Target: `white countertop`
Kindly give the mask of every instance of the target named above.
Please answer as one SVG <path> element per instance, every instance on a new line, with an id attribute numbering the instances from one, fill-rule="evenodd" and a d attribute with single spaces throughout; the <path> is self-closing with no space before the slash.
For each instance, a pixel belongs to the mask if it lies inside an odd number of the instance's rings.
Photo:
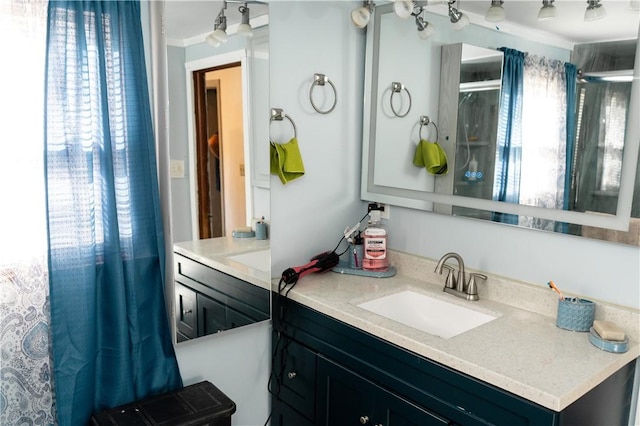
<path id="1" fill-rule="evenodd" d="M 174 252 L 192 259 L 220 271 L 233 276 L 260 287 L 270 290 L 270 270 L 265 271 L 233 259 L 234 256 L 243 254 L 260 252 L 271 249 L 269 240 L 257 240 L 253 238 L 243 238 L 221 237 L 201 240 L 187 241 L 174 244 Z"/>
<path id="2" fill-rule="evenodd" d="M 288 297 L 322 313 L 425 357 L 520 396 L 555 411 L 561 411 L 630 361 L 640 356 L 639 336 L 640 314 L 637 310 L 596 302 L 596 319 L 612 320 L 621 326 L 630 339 L 629 350 L 621 355 L 602 351 L 589 342 L 587 333 L 567 331 L 554 326 L 558 298 L 550 289 L 491 276 L 487 282 L 479 285 L 480 301 L 470 302 L 442 292 L 444 277 L 433 273 L 435 261 L 401 253 L 390 253 L 391 262 L 399 271 L 393 278 L 372 278 L 329 272 L 304 276 L 290 292 Z M 500 315 L 497 319 L 449 339 L 440 338 L 385 318 L 356 306 L 357 304 L 408 289 L 482 311 Z M 273 289 L 277 292 L 277 281 L 273 280 Z"/>

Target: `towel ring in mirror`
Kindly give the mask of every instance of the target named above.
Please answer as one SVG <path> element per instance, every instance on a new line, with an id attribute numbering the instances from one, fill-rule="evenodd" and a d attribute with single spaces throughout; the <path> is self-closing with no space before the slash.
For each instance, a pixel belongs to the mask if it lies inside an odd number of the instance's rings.
<path id="1" fill-rule="evenodd" d="M 394 115 L 401 118 L 406 116 L 409 112 L 411 108 L 412 104 L 411 94 L 408 90 L 402 83 L 398 82 L 392 82 L 392 91 L 390 97 L 390 103 L 391 109 Z M 403 90 L 406 92 L 409 100 L 409 104 L 407 110 L 402 114 L 396 111 L 393 104 L 393 98 L 394 94 L 402 92 Z"/>
<path id="2" fill-rule="evenodd" d="M 314 80 L 310 87 L 309 96 L 311 104 L 315 111 L 321 114 L 327 114 L 331 112 L 335 107 L 337 103 L 337 91 L 335 86 L 324 74 L 316 73 L 314 75 Z M 315 104 L 313 100 L 313 91 L 316 86 L 325 86 L 326 82 L 332 87 L 334 95 L 334 100 L 332 106 L 327 110 L 322 110 L 318 108 Z"/>
<path id="3" fill-rule="evenodd" d="M 294 134 L 294 138 L 297 138 L 297 129 L 295 124 L 291 117 L 287 116 L 281 108 L 272 108 L 271 111 L 270 124 L 274 121 L 283 121 L 284 117 L 285 118 L 290 122 L 293 128 Z"/>
<path id="4" fill-rule="evenodd" d="M 439 131 L 437 126 L 434 122 L 430 120 L 429 116 L 424 115 L 420 117 L 419 139 L 421 140 L 423 139 L 422 135 L 422 131 L 423 127 L 428 127 L 430 123 L 431 124 L 433 125 L 436 131 L 436 140 L 433 142 L 438 142 L 439 138 Z"/>

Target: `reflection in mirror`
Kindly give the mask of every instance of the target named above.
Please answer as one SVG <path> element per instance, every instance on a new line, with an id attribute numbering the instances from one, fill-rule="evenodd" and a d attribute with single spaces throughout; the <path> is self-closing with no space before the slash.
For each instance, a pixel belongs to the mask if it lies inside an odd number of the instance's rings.
<path id="1" fill-rule="evenodd" d="M 168 44 L 167 58 L 169 79 L 170 147 L 172 163 L 172 226 L 174 249 L 173 321 L 177 343 L 268 320 L 270 316 L 270 248 L 268 239 L 256 239 L 252 229 L 257 221 L 269 221 L 269 185 L 268 144 L 259 143 L 268 140 L 269 77 L 268 10 L 266 3 L 207 1 L 165 1 Z M 213 19 L 224 6 L 227 23 L 227 41 L 214 47 L 204 40 L 214 30 Z M 238 9 L 249 7 L 251 14 L 252 35 L 237 33 L 241 17 Z"/>
<path id="2" fill-rule="evenodd" d="M 597 32 L 610 27 L 590 27 L 591 34 L 584 30 L 584 23 L 558 23 L 564 34 L 559 38 L 507 22 L 491 27 L 474 24 L 483 18 L 470 13 L 472 24 L 461 31 L 450 31 L 448 20 L 434 6 L 414 9 L 439 30 L 432 37 L 421 41 L 414 26 L 396 17 L 390 5 L 378 6 L 368 29 L 367 84 L 371 102 L 364 108 L 362 198 L 415 208 L 579 235 L 589 227 L 627 230 L 632 215 L 639 216 L 637 203 L 631 209 L 638 152 L 638 123 L 627 122 L 638 102 L 637 83 L 630 83 L 637 49 L 638 18 L 625 9 L 609 11 L 619 20 L 611 31 L 626 35 L 627 39 L 610 43 L 587 43 L 589 36 L 593 40 L 607 39 L 607 35 Z M 390 78 L 413 88 L 413 101 L 422 110 L 415 113 L 429 115 L 439 126 L 439 142 L 446 151 L 450 173 L 435 177 L 411 166 L 412 151 L 417 141 L 417 117 L 393 118 L 387 114 L 384 95 Z M 478 59 L 462 63 L 462 45 L 470 43 L 490 50 L 500 65 L 499 50 L 516 55 L 525 71 L 525 78 L 512 85 L 507 74 L 509 60 L 504 60 L 505 74 L 486 72 Z M 567 42 L 568 27 L 581 29 L 579 42 Z M 522 11 L 531 10 L 537 2 L 522 1 Z M 409 70 L 398 65 L 410 60 L 415 65 Z M 566 2 L 562 7 L 577 8 L 577 2 Z M 476 1 L 461 8 L 481 8 Z M 468 74 L 475 74 L 472 82 L 466 80 Z M 625 77 L 627 82 L 610 82 Z M 553 82 L 559 90 L 549 90 Z M 547 102 L 555 98 L 553 107 Z"/>
<path id="3" fill-rule="evenodd" d="M 195 149 L 196 178 L 197 188 L 196 206 L 198 229 L 198 238 L 220 237 L 232 234 L 233 229 L 247 225 L 246 213 L 247 209 L 246 198 L 245 165 L 243 123 L 243 110 L 242 63 L 232 63 L 209 69 L 192 71 L 194 93 Z"/>

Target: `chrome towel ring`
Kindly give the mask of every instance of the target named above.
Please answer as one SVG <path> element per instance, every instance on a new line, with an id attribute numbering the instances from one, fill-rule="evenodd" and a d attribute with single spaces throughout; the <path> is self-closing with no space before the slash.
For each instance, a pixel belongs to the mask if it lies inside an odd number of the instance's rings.
<path id="1" fill-rule="evenodd" d="M 321 114 L 327 114 L 331 112 L 335 107 L 337 103 L 337 91 L 335 85 L 329 79 L 326 75 L 318 73 L 314 73 L 314 79 L 309 90 L 309 96 L 311 104 L 315 111 Z M 332 87 L 334 96 L 334 100 L 332 106 L 327 110 L 322 110 L 318 108 L 315 104 L 313 100 L 313 91 L 316 86 L 325 86 L 326 82 Z"/>
<path id="2" fill-rule="evenodd" d="M 291 124 L 293 128 L 294 134 L 294 138 L 297 138 L 297 129 L 295 124 L 291 117 L 287 116 L 281 108 L 272 108 L 271 111 L 270 124 L 274 121 L 283 121 L 284 118 L 288 119 Z"/>
<path id="3" fill-rule="evenodd" d="M 390 97 L 390 103 L 391 109 L 394 115 L 401 118 L 406 116 L 409 112 L 411 108 L 412 104 L 411 94 L 408 90 L 402 83 L 398 82 L 392 82 L 392 91 Z M 409 104 L 407 109 L 405 113 L 401 114 L 395 110 L 393 103 L 393 98 L 394 94 L 403 92 L 403 90 L 406 92 L 409 100 Z"/>
<path id="4" fill-rule="evenodd" d="M 436 140 L 433 142 L 438 142 L 439 137 L 439 133 L 438 128 L 434 122 L 430 120 L 429 116 L 424 115 L 420 117 L 420 120 L 419 137 L 421 141 L 423 139 L 422 134 L 422 129 L 423 127 L 427 127 L 429 124 L 433 125 L 436 131 Z"/>

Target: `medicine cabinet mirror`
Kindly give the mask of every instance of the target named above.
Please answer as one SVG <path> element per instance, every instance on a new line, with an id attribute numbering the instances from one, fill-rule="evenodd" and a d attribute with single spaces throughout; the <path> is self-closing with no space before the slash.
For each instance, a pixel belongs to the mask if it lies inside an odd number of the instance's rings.
<path id="1" fill-rule="evenodd" d="M 471 25 L 457 32 L 451 29 L 445 6 L 426 6 L 421 16 L 436 27 L 436 32 L 426 40 L 419 38 L 414 21 L 401 20 L 394 13 L 392 4 L 377 6 L 367 29 L 365 93 L 370 94 L 365 103 L 363 130 L 362 198 L 406 207 L 580 235 L 592 227 L 626 231 L 632 215 L 639 216 L 637 196 L 633 203 L 639 140 L 637 120 L 628 119 L 640 115 L 637 61 L 638 14 L 619 4 L 628 15 L 614 25 L 624 34 L 619 42 L 596 43 L 592 40 L 607 40 L 607 35 L 597 32 L 612 27 L 599 25 L 591 27 L 592 39 L 573 42 L 547 31 L 554 26 L 529 19 L 537 28 L 528 28 L 508 21 L 488 26 L 483 16 L 485 5 L 478 2 L 461 2 L 460 9 L 471 16 Z M 566 149 L 567 138 L 561 138 L 555 147 L 540 148 L 558 131 L 558 124 L 551 119 L 557 114 L 549 105 L 539 106 L 541 100 L 525 94 L 522 106 L 530 122 L 522 121 L 523 131 L 521 157 L 527 159 L 518 165 L 519 195 L 511 202 L 496 196 L 503 166 L 498 138 L 503 57 L 499 47 L 515 49 L 548 60 L 576 63 L 582 74 L 576 82 L 575 126 L 574 149 Z M 446 153 L 449 169 L 447 175 L 432 175 L 412 163 L 417 143 L 421 138 L 441 145 Z M 584 16 L 583 2 L 568 1 L 556 5 L 558 9 L 566 7 L 571 10 L 558 14 L 558 21 L 574 13 Z M 537 15 L 541 3 L 524 1 L 506 12 Z M 558 112 L 568 108 L 562 94 L 556 104 Z M 392 83 L 402 83 L 403 90 L 395 93 Z M 435 125 L 420 125 L 424 115 Z M 393 110 L 401 110 L 408 113 L 400 118 Z M 552 200 L 543 200 L 556 192 L 560 193 Z M 591 23 L 581 22 L 575 26 L 582 28 Z M 617 105 L 604 104 L 615 98 Z M 551 150 L 545 156 L 540 153 L 541 149 Z M 610 82 L 622 78 L 624 82 Z M 616 109 L 615 116 L 608 111 Z"/>
<path id="2" fill-rule="evenodd" d="M 172 202 L 172 238 L 174 243 L 221 237 L 231 238 L 233 228 L 250 226 L 253 218 L 269 217 L 270 202 L 268 160 L 268 144 L 258 143 L 267 139 L 269 106 L 269 48 L 268 5 L 264 3 L 232 1 L 212 1 L 166 0 L 165 7 L 168 69 L 170 150 L 171 160 L 183 161 L 183 172 L 175 174 L 172 166 L 171 194 Z M 215 18 L 224 6 L 227 19 L 227 41 L 214 48 L 205 41 L 205 36 L 213 32 Z M 249 7 L 252 28 L 252 37 L 243 36 L 235 31 L 242 17 L 238 7 Z M 193 288 L 182 289 L 176 284 L 176 293 L 182 291 L 180 297 L 196 299 L 194 293 L 201 300 L 208 289 L 198 288 L 196 283 Z M 217 272 L 207 272 L 208 285 L 228 285 L 234 279 Z M 251 262 L 233 261 L 264 272 L 264 251 L 262 247 Z M 248 319 L 264 317 L 251 314 L 232 324 L 249 324 Z M 200 322 L 200 305 L 196 305 L 194 317 Z M 248 284 L 244 294 L 252 293 L 254 284 Z M 199 330 L 193 337 L 202 335 Z M 198 326 L 198 330 L 207 328 Z"/>

